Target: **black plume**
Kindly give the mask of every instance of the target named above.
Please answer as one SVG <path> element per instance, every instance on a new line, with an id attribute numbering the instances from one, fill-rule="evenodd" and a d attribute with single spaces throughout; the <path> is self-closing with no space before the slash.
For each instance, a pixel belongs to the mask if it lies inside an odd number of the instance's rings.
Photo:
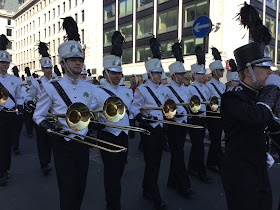
<path id="1" fill-rule="evenodd" d="M 252 37 L 255 42 L 263 42 L 267 45 L 271 41 L 272 37 L 271 38 L 271 33 L 268 28 L 264 26 L 257 10 L 251 5 L 249 5 L 245 2 L 243 7 L 241 8 L 240 12 L 237 16 L 237 18 L 241 23 L 244 27 L 244 28 L 248 28 Z"/>
<path id="2" fill-rule="evenodd" d="M 34 73 L 32 73 L 32 77 L 34 78 L 38 78 L 40 76 L 38 74 Z"/>
<path id="3" fill-rule="evenodd" d="M 111 39 L 112 45 L 111 55 L 114 55 L 120 57 L 122 56 L 123 49 L 122 51 L 122 46 L 124 42 L 124 38 L 120 32 L 119 31 L 115 31 Z"/>
<path id="4" fill-rule="evenodd" d="M 7 46 L 9 42 L 9 41 L 5 35 L 3 33 L 0 37 L 0 50 L 5 50 L 3 51 L 7 50 Z"/>
<path id="5" fill-rule="evenodd" d="M 18 70 L 17 66 L 15 66 L 12 68 L 13 74 L 17 77 L 19 77 L 19 68 Z"/>
<path id="6" fill-rule="evenodd" d="M 58 65 L 54 65 L 54 72 L 55 72 L 57 76 L 61 76 L 61 73 L 57 66 Z"/>
<path id="7" fill-rule="evenodd" d="M 153 37 L 154 38 L 152 38 L 149 40 L 150 48 L 152 52 L 153 56 L 153 58 L 156 58 L 161 59 L 160 43 L 159 42 L 157 39 Z"/>
<path id="8" fill-rule="evenodd" d="M 231 72 L 237 72 L 237 67 L 236 62 L 232 59 L 229 60 L 229 65 L 231 69 Z"/>
<path id="9" fill-rule="evenodd" d="M 173 44 L 172 47 L 172 51 L 177 62 L 178 61 L 184 63 L 184 61 L 182 53 L 182 47 L 181 43 L 177 42 Z"/>
<path id="10" fill-rule="evenodd" d="M 28 77 L 32 76 L 31 75 L 29 67 L 25 67 L 25 72 Z"/>
<path id="11" fill-rule="evenodd" d="M 213 47 L 210 49 L 212 50 L 212 54 L 215 60 L 221 60 L 221 56 L 220 53 L 217 48 Z"/>
<path id="12" fill-rule="evenodd" d="M 202 49 L 201 46 L 198 45 L 197 47 L 196 45 L 195 52 L 197 59 L 198 66 L 199 65 L 205 65 L 205 54 Z"/>
<path id="13" fill-rule="evenodd" d="M 90 69 L 87 69 L 88 76 L 91 76 L 92 75 L 90 71 Z"/>
<path id="14" fill-rule="evenodd" d="M 22 81 L 25 81 L 25 76 L 23 74 L 21 78 L 22 78 Z"/>
<path id="15" fill-rule="evenodd" d="M 43 42 L 39 42 L 38 47 L 39 54 L 43 57 L 50 57 L 50 56 L 48 52 L 48 44 Z"/>
<path id="16" fill-rule="evenodd" d="M 79 42 L 80 40 L 80 35 L 79 35 L 77 23 L 75 21 L 72 17 L 69 16 L 65 18 L 62 18 L 64 21 L 62 26 L 64 30 L 65 28 L 66 33 L 66 36 L 63 38 L 66 40 L 74 40 Z"/>

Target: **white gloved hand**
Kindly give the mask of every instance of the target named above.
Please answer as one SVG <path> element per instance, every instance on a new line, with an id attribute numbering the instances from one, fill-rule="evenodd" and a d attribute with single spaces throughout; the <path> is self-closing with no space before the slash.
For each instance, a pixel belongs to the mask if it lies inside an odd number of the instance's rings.
<path id="1" fill-rule="evenodd" d="M 275 162 L 272 156 L 268 153 L 265 154 L 267 154 L 267 158 L 266 163 L 267 161 L 268 168 L 272 167 L 272 166 L 274 163 Z"/>
<path id="2" fill-rule="evenodd" d="M 265 86 L 271 85 L 275 85 L 279 87 L 280 87 L 280 77 L 278 75 L 274 74 L 270 74 L 265 82 Z"/>

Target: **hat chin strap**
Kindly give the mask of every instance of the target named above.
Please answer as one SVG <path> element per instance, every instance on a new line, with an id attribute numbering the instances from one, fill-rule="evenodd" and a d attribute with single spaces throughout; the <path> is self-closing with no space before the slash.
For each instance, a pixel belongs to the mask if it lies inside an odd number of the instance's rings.
<path id="1" fill-rule="evenodd" d="M 75 75 L 69 67 L 64 58 L 62 60 L 65 65 L 68 72 L 73 76 Z"/>
<path id="2" fill-rule="evenodd" d="M 253 81 L 253 82 L 256 86 L 257 88 L 261 88 L 261 87 L 257 80 L 252 67 L 251 63 L 248 63 L 247 66 L 250 74 L 251 74 Z"/>
<path id="3" fill-rule="evenodd" d="M 175 79 L 176 79 L 176 83 L 181 84 L 178 79 L 176 75 L 176 73 L 174 73 Z"/>
<path id="4" fill-rule="evenodd" d="M 212 70 L 214 71 L 214 73 L 218 79 L 220 78 L 217 73 L 217 70 L 216 69 Z"/>
<path id="5" fill-rule="evenodd" d="M 152 82 L 156 83 L 154 84 L 159 84 L 159 83 L 155 81 L 152 75 L 152 72 L 150 70 L 148 73 L 150 76 L 152 80 Z"/>
<path id="6" fill-rule="evenodd" d="M 105 69 L 105 72 L 108 78 L 110 84 L 113 85 L 113 84 L 109 75 L 108 70 L 109 69 Z M 107 80 L 107 82 L 108 82 L 108 81 Z"/>
<path id="7" fill-rule="evenodd" d="M 195 79 L 196 80 L 200 83 L 204 83 L 202 81 L 197 78 L 197 74 L 195 73 L 194 72 L 195 77 L 194 75 Z"/>

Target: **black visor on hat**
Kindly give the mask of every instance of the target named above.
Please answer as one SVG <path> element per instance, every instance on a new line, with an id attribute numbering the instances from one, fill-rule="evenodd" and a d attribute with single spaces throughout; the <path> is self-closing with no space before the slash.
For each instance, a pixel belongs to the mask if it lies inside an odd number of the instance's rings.
<path id="1" fill-rule="evenodd" d="M 271 61 L 268 63 L 271 63 L 272 59 L 270 56 L 268 57 L 267 49 L 265 43 L 253 42 L 238 48 L 234 51 L 234 55 L 236 60 L 238 72 L 239 71 L 243 70 L 249 66 L 246 65 L 250 62 L 252 66 L 266 62 Z M 270 66 L 272 65 L 268 65 L 266 66 Z"/>

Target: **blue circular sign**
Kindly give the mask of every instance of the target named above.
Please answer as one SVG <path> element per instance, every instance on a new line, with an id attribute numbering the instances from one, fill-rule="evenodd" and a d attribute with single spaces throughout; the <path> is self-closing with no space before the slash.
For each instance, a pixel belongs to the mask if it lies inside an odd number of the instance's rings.
<path id="1" fill-rule="evenodd" d="M 206 36 L 210 31 L 212 27 L 212 23 L 209 17 L 208 17 L 204 15 L 200 16 L 194 21 L 192 29 L 194 36 L 198 38 L 202 38 Z"/>

